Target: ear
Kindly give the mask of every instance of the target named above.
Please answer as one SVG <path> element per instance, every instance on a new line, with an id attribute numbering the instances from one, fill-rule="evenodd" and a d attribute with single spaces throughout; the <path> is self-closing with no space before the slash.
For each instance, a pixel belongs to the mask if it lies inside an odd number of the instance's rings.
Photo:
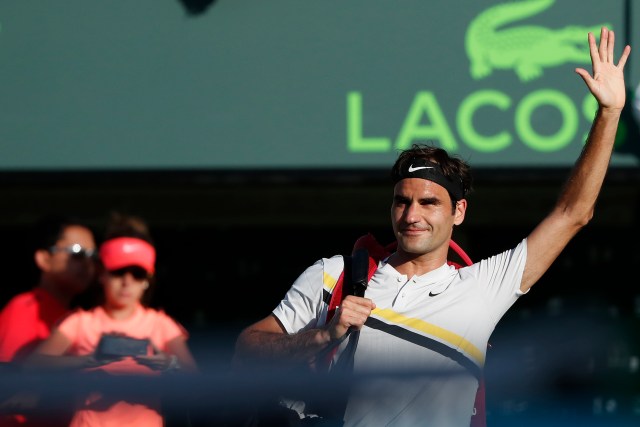
<path id="1" fill-rule="evenodd" d="M 105 271 L 98 271 L 97 275 L 96 275 L 98 283 L 99 283 L 101 287 L 104 287 L 107 282 L 107 279 Z"/>
<path id="2" fill-rule="evenodd" d="M 51 253 L 44 249 L 37 249 L 34 254 L 34 260 L 37 266 L 41 271 L 46 272 L 50 271 L 51 263 Z"/>
<path id="3" fill-rule="evenodd" d="M 464 221 L 466 212 L 467 204 L 467 203 L 466 199 L 462 199 L 458 201 L 457 200 L 454 215 L 454 225 L 459 225 Z"/>

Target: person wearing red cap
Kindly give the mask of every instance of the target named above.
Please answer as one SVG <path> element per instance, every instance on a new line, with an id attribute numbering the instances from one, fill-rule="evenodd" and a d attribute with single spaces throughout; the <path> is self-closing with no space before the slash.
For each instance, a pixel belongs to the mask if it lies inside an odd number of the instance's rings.
<path id="1" fill-rule="evenodd" d="M 100 247 L 99 253 L 103 268 L 98 278 L 103 288 L 103 303 L 90 310 L 79 309 L 65 318 L 52 332 L 51 336 L 39 346 L 26 363 L 29 368 L 81 369 L 112 374 L 157 375 L 163 371 L 179 369 L 184 372 L 198 372 L 197 364 L 187 344 L 188 334 L 185 328 L 163 311 L 145 306 L 142 301 L 155 272 L 156 251 L 144 223 L 139 218 L 116 215 L 107 229 L 107 237 Z M 113 425 L 126 426 L 164 426 L 163 417 L 158 394 L 139 396 L 125 400 L 111 394 L 89 393 L 79 404 L 70 425 L 75 426 Z M 123 352 L 124 348 L 132 353 Z"/>

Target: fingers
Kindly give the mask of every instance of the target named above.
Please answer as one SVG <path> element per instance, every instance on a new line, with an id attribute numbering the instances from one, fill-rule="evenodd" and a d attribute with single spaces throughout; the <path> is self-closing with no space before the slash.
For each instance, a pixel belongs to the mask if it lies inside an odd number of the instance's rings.
<path id="1" fill-rule="evenodd" d="M 598 71 L 601 59 L 599 47 L 596 42 L 595 35 L 589 31 L 588 36 L 588 40 L 590 52 L 592 68 L 591 74 L 595 76 Z"/>
<path id="2" fill-rule="evenodd" d="M 349 295 L 342 301 L 340 306 L 336 309 L 336 313 L 328 325 L 328 329 L 331 340 L 339 340 L 344 338 L 349 330 L 358 330 L 362 328 L 372 311 L 376 306 L 370 299 Z"/>
<path id="3" fill-rule="evenodd" d="M 599 43 L 597 43 L 594 35 L 590 31 L 588 34 L 588 39 L 591 59 L 593 68 L 592 73 L 593 78 L 597 79 L 601 71 L 603 71 L 608 63 L 620 69 L 624 68 L 629 56 L 631 49 L 629 45 L 626 45 L 616 66 L 615 63 L 615 32 L 603 26 L 601 30 Z M 586 81 L 590 80 L 590 77 L 583 68 L 577 68 L 576 72 Z"/>
<path id="4" fill-rule="evenodd" d="M 588 41 L 590 52 L 591 59 L 594 70 L 593 71 L 595 74 L 595 68 L 599 58 L 599 53 L 595 38 L 595 37 L 592 32 L 588 32 Z"/>
<path id="5" fill-rule="evenodd" d="M 150 341 L 150 343 L 152 350 L 153 354 L 156 355 L 161 353 L 161 351 L 154 343 Z"/>
<path id="6" fill-rule="evenodd" d="M 605 27 L 600 28 L 600 42 L 598 45 L 598 58 L 601 62 L 605 62 L 607 59 L 607 47 L 608 37 L 609 33 Z"/>
<path id="7" fill-rule="evenodd" d="M 628 45 L 626 45 L 620 58 L 617 65 L 619 68 L 623 69 L 626 63 L 628 58 L 631 51 L 631 47 Z"/>
<path id="8" fill-rule="evenodd" d="M 149 356 L 137 356 L 133 359 L 138 363 L 142 365 L 150 368 L 154 370 L 161 370 L 166 369 L 173 357 L 165 353 Z"/>
<path id="9" fill-rule="evenodd" d="M 375 307 L 375 305 L 371 299 L 362 297 L 357 297 L 349 295 L 343 301 L 341 305 L 342 309 L 353 310 L 362 314 L 366 314 L 368 316 Z"/>
<path id="10" fill-rule="evenodd" d="M 607 62 L 608 60 L 609 31 L 606 27 L 601 27 L 600 41 L 598 51 L 600 62 Z"/>
<path id="11" fill-rule="evenodd" d="M 614 62 L 614 54 L 615 36 L 614 31 L 608 31 L 607 44 L 606 48 L 607 52 L 606 57 L 606 61 L 612 63 Z"/>
<path id="12" fill-rule="evenodd" d="M 577 68 L 576 67 L 575 72 L 580 75 L 586 84 L 589 85 L 591 78 L 590 74 L 584 69 L 582 68 Z"/>
<path id="13" fill-rule="evenodd" d="M 609 30 L 605 27 L 602 27 L 599 47 L 595 50 L 595 39 L 592 33 L 589 33 L 589 42 L 592 59 L 595 59 L 595 53 L 600 59 L 600 61 L 615 64 L 615 33 L 613 30 Z M 630 46 L 626 45 L 618 62 L 616 67 L 624 68 L 631 50 Z"/>
<path id="14" fill-rule="evenodd" d="M 364 324 L 374 308 L 375 308 L 375 304 L 370 299 L 352 296 L 348 296 L 343 301 L 340 308 L 340 321 L 343 325 L 360 329 Z"/>

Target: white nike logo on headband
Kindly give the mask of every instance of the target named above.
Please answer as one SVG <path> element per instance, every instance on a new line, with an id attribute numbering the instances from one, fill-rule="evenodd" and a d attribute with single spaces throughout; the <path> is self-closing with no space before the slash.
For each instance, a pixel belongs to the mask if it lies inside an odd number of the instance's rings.
<path id="1" fill-rule="evenodd" d="M 425 169 L 433 169 L 434 167 L 429 166 L 425 166 L 413 167 L 413 165 L 410 165 L 409 169 L 408 167 L 408 172 L 414 172 L 418 170 Z"/>

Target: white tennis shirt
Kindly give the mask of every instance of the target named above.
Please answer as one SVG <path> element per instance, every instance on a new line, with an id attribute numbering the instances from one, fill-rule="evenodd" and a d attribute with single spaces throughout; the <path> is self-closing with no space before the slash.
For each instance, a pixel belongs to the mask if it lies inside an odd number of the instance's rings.
<path id="1" fill-rule="evenodd" d="M 527 254 L 525 238 L 516 247 L 458 270 L 446 264 L 422 276 L 406 277 L 382 260 L 364 295 L 377 305 L 360 333 L 354 359 L 355 380 L 345 414 L 345 426 L 406 426 L 425 425 L 443 427 L 457 426 L 468 427 L 490 336 L 499 320 L 521 295 L 520 285 Z M 324 325 L 328 308 L 325 296 L 332 291 L 344 266 L 342 255 L 317 261 L 300 275 L 273 313 L 290 334 Z M 347 340 L 341 344 L 334 361 L 347 354 Z"/>

